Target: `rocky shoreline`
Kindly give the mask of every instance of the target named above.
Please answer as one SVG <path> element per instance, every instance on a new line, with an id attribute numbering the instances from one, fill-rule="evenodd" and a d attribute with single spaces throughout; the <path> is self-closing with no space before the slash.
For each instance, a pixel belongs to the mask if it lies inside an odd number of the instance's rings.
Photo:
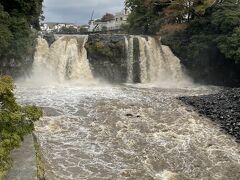
<path id="1" fill-rule="evenodd" d="M 219 124 L 222 129 L 229 134 L 235 137 L 237 142 L 240 142 L 240 88 L 237 88 L 233 89 L 229 89 L 223 90 L 217 94 L 213 94 L 200 96 L 182 97 L 178 98 L 186 104 L 194 107 L 195 110 L 200 114 L 205 116 L 209 118 L 216 123 Z"/>

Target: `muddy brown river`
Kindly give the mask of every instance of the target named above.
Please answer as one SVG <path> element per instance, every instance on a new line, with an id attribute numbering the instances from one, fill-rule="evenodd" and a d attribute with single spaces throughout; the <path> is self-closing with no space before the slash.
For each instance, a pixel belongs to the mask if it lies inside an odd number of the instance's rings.
<path id="1" fill-rule="evenodd" d="M 25 104 L 35 104 L 44 108 L 45 115 L 36 125 L 35 133 L 40 144 L 45 161 L 46 169 L 46 180 L 80 180 L 84 179 L 99 180 L 121 179 L 152 180 L 183 180 L 187 179 L 198 180 L 240 180 L 240 145 L 235 142 L 233 138 L 221 132 L 219 127 L 206 118 L 199 115 L 176 98 L 180 96 L 200 95 L 218 92 L 218 88 L 208 87 L 197 87 L 177 89 L 167 89 L 152 87 L 132 85 L 82 87 L 77 85 L 72 85 L 33 87 L 18 84 L 16 92 L 18 102 Z"/>

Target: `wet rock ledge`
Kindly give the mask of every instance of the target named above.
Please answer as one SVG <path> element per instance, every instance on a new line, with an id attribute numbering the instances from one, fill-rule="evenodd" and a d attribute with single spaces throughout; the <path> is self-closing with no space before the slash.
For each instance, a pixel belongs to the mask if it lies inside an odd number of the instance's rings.
<path id="1" fill-rule="evenodd" d="M 220 93 L 216 94 L 206 95 L 202 96 L 182 97 L 178 98 L 186 104 L 194 107 L 195 110 L 200 114 L 205 116 L 209 118 L 213 121 L 220 125 L 220 126 L 223 130 L 236 138 L 236 141 L 240 143 L 240 88 L 236 88 L 234 89 L 222 90 Z"/>
<path id="2" fill-rule="evenodd" d="M 93 34 L 88 36 L 88 40 L 85 46 L 86 47 L 88 59 L 93 71 L 94 76 L 97 77 L 101 77 L 106 80 L 107 80 L 112 83 L 116 83 L 126 82 L 127 76 L 127 65 L 126 61 L 127 57 L 125 43 L 125 36 L 123 35 L 119 35 L 97 34 Z"/>

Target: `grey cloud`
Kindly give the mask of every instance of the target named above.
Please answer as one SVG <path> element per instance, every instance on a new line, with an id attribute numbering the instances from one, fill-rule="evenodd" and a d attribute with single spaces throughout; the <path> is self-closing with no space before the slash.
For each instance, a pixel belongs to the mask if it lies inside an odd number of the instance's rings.
<path id="1" fill-rule="evenodd" d="M 123 9 L 124 5 L 124 0 L 66 0 L 45 0 L 44 5 L 44 11 L 45 21 L 50 22 L 70 22 L 75 23 L 86 24 L 90 18 L 91 14 L 94 9 L 95 12 L 94 18 L 100 17 L 105 13 L 107 12 L 114 13 Z"/>

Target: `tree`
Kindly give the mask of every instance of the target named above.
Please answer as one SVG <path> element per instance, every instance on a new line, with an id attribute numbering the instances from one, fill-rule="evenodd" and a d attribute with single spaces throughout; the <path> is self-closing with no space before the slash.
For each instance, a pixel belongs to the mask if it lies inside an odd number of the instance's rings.
<path id="1" fill-rule="evenodd" d="M 214 27 L 214 33 L 219 34 L 216 38 L 217 45 L 220 50 L 226 57 L 234 60 L 238 63 L 240 63 L 240 2 L 235 0 L 225 0 L 225 1 L 218 3 L 215 8 L 213 13 L 212 14 L 212 20 L 211 22 Z"/>
<path id="2" fill-rule="evenodd" d="M 128 29 L 131 33 L 138 34 L 154 34 L 161 35 L 164 43 L 170 46 L 173 50 L 183 61 L 182 61 L 188 68 L 192 76 L 198 76 L 198 79 L 202 79 L 210 77 L 209 79 L 215 75 L 222 79 L 228 79 L 227 81 L 234 79 L 234 82 L 240 82 L 240 65 L 240 52 L 240 2 L 236 0 L 172 0 L 126 0 L 126 6 L 132 11 L 128 19 L 129 25 Z"/>
<path id="3" fill-rule="evenodd" d="M 204 14 L 205 10 L 212 5 L 216 1 L 212 0 L 126 0 L 126 7 L 130 9 L 131 13 L 128 20 L 131 25 L 130 28 L 134 31 L 138 33 L 149 34 L 153 34 L 157 33 L 162 26 L 165 30 L 169 29 L 172 32 L 175 26 L 178 31 L 180 29 L 179 24 L 186 24 L 180 28 L 182 29 L 187 26 L 187 24 L 195 17 Z M 167 27 L 163 26 L 167 25 Z"/>
<path id="4" fill-rule="evenodd" d="M 62 27 L 59 31 L 58 33 L 63 34 L 77 34 L 78 33 L 78 29 L 75 28 L 71 26 L 69 27 Z"/>
<path id="5" fill-rule="evenodd" d="M 125 4 L 127 5 L 125 6 L 131 10 L 131 14 L 129 16 L 128 21 L 130 25 L 129 30 L 131 32 L 137 34 L 155 34 L 159 29 L 161 24 L 164 23 L 164 14 L 163 9 L 167 7 L 169 5 L 166 3 L 161 3 L 160 4 L 158 0 L 127 0 Z"/>
<path id="6" fill-rule="evenodd" d="M 109 21 L 114 20 L 114 15 L 109 13 L 106 13 L 101 19 L 102 22 L 106 22 Z"/>
<path id="7" fill-rule="evenodd" d="M 39 29 L 39 22 L 42 12 L 42 4 L 43 0 L 10 0 L 12 1 L 5 0 L 1 0 L 0 3 L 0 60 L 10 59 L 14 59 L 17 61 L 23 61 L 27 56 L 31 56 L 34 50 L 34 39 L 36 38 L 36 34 L 33 28 Z"/>
<path id="8" fill-rule="evenodd" d="M 3 10 L 3 6 L 0 4 L 0 55 L 6 51 L 10 44 L 10 42 L 12 39 L 13 38 L 10 30 L 9 29 L 9 20 L 10 18 L 8 13 Z"/>
<path id="9" fill-rule="evenodd" d="M 39 20 L 42 14 L 42 6 L 43 0 L 10 0 L 12 1 L 6 0 L 1 0 L 1 2 L 0 2 L 3 6 L 4 7 L 4 11 L 8 12 L 11 16 L 20 16 L 25 18 L 29 24 L 31 24 L 34 28 L 39 29 Z"/>

